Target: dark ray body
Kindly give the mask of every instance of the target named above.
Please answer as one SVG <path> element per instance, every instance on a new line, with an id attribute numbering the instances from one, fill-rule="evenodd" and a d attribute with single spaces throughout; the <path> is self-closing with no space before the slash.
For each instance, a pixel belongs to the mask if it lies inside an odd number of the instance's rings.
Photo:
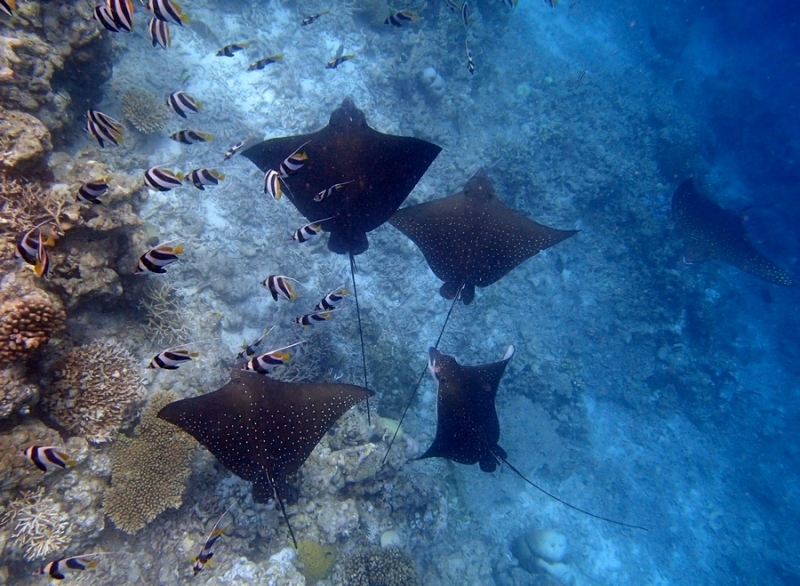
<path id="1" fill-rule="evenodd" d="M 310 222 L 317 222 L 323 218 L 333 218 L 322 223 L 323 229 L 330 232 L 329 249 L 336 253 L 361 254 L 369 248 L 366 233 L 385 223 L 403 202 L 441 150 L 438 146 L 417 138 L 384 134 L 369 128 L 364 113 L 348 98 L 332 113 L 327 127 L 314 133 L 271 139 L 250 147 L 241 153 L 265 172 L 269 169 L 278 170 L 282 161 L 304 143 L 308 159 L 298 173 L 287 179 L 289 199 Z M 319 192 L 335 184 L 353 180 L 347 188 L 321 201 L 313 201 Z"/>
<path id="2" fill-rule="evenodd" d="M 684 242 L 684 260 L 688 263 L 698 263 L 708 260 L 717 260 L 731 265 L 774 284 L 785 286 L 793 285 L 793 281 L 790 275 L 756 250 L 749 241 L 740 215 L 732 211 L 724 209 L 714 202 L 697 192 L 691 179 L 686 179 L 675 191 L 672 200 L 672 215 Z"/>
<path id="3" fill-rule="evenodd" d="M 264 502 L 276 495 L 282 507 L 289 493 L 286 478 L 296 473 L 320 440 L 338 418 L 354 405 L 370 396 L 372 392 L 357 386 L 341 384 L 305 384 L 283 383 L 262 375 L 237 369 L 232 374 L 231 381 L 216 391 L 201 396 L 184 399 L 165 406 L 157 416 L 178 426 L 195 437 L 226 467 L 238 476 L 253 483 L 253 498 L 258 502 Z"/>
<path id="4" fill-rule="evenodd" d="M 468 305 L 474 297 L 474 286 L 485 287 L 494 283 L 527 259 L 575 234 L 577 230 L 559 230 L 539 224 L 510 209 L 497 199 L 493 187 L 484 170 L 480 169 L 467 183 L 463 191 L 444 198 L 398 210 L 390 221 L 420 248 L 434 274 L 444 282 L 440 290 L 443 297 L 453 299 L 460 287 L 464 285 L 460 298 Z"/>

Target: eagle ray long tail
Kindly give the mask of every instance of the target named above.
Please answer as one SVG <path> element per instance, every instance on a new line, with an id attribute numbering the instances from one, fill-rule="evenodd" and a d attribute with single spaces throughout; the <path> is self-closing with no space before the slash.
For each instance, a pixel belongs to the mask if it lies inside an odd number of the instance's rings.
<path id="1" fill-rule="evenodd" d="M 273 491 L 275 498 L 278 502 L 283 515 L 288 527 L 291 538 L 295 549 L 298 549 L 297 541 L 287 514 L 285 508 L 283 501 L 279 495 L 276 486 L 270 477 L 270 484 L 272 485 Z"/>
<path id="2" fill-rule="evenodd" d="M 496 454 L 492 454 L 507 466 L 523 480 L 530 485 L 541 492 L 567 507 L 596 519 L 628 528 L 649 531 L 645 527 L 634 525 L 597 515 L 573 505 L 565 501 L 537 485 L 524 476 L 521 472 L 504 458 Z"/>
<path id="3" fill-rule="evenodd" d="M 428 368 L 426 364 L 422 371 L 414 388 L 411 396 L 405 407 L 382 461 L 382 465 L 385 463 L 392 446 L 399 432 L 402 423 L 414 399 Z M 449 319 L 457 301 L 459 300 L 464 285 L 463 283 L 456 293 L 452 302 L 434 346 L 437 350 Z"/>
<path id="4" fill-rule="evenodd" d="M 350 260 L 351 275 L 353 290 L 356 306 L 360 340 L 362 360 L 364 384 L 364 388 L 368 389 L 366 360 L 362 326 L 355 276 L 355 258 L 351 251 L 349 256 Z M 366 407 L 368 419 L 368 425 L 371 425 L 371 421 L 369 403 L 369 399 L 367 396 L 366 403 Z"/>

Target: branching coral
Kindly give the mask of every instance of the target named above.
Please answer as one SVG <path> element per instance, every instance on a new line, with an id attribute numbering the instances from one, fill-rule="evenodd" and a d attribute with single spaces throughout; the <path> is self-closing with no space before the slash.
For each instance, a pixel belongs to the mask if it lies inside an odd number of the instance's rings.
<path id="1" fill-rule="evenodd" d="M 413 560 L 410 556 L 398 547 L 391 546 L 384 548 L 371 548 L 352 554 L 344 564 L 345 585 L 350 586 L 420 586 L 420 581 Z"/>
<path id="2" fill-rule="evenodd" d="M 26 359 L 47 342 L 50 337 L 64 327 L 65 317 L 63 306 L 59 302 L 42 291 L 34 289 L 22 297 L 6 299 L 0 306 L 0 365 Z"/>
<path id="3" fill-rule="evenodd" d="M 140 304 L 147 312 L 147 327 L 153 340 L 158 343 L 174 344 L 190 335 L 190 329 L 188 325 L 189 318 L 173 286 L 168 282 L 152 285 L 148 290 L 148 295 L 141 299 Z"/>
<path id="4" fill-rule="evenodd" d="M 149 134 L 157 132 L 166 124 L 168 117 L 166 106 L 150 93 L 139 88 L 130 88 L 124 92 L 121 98 L 121 105 L 124 118 L 142 133 Z"/>
<path id="5" fill-rule="evenodd" d="M 24 550 L 23 554 L 25 559 L 30 560 L 44 557 L 63 550 L 69 543 L 71 539 L 69 520 L 55 501 L 49 497 L 44 497 L 44 487 L 39 487 L 36 491 L 25 493 L 18 499 L 10 503 L 2 520 L 2 524 L 13 523 L 14 528 L 11 536 L 16 547 Z"/>
<path id="6" fill-rule="evenodd" d="M 49 388 L 43 394 L 41 405 L 44 411 L 71 433 L 81 436 L 92 442 L 104 442 L 109 440 L 114 432 L 124 425 L 126 418 L 138 399 L 142 390 L 140 363 L 124 348 L 111 340 L 100 340 L 75 349 L 64 359 L 53 367 Z"/>
<path id="7" fill-rule="evenodd" d="M 169 507 L 178 508 L 181 504 L 186 481 L 191 473 L 190 461 L 197 444 L 193 438 L 175 426 L 157 418 L 158 411 L 167 404 L 181 398 L 172 392 L 162 391 L 153 396 L 143 411 L 141 421 L 132 438 L 122 437 L 115 443 L 112 453 L 112 484 L 105 493 L 104 509 L 116 526 L 127 533 L 134 534 Z"/>

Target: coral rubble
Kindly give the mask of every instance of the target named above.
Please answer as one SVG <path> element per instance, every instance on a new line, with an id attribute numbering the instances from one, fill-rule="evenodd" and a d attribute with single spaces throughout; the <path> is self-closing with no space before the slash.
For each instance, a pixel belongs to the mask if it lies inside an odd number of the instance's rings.
<path id="1" fill-rule="evenodd" d="M 108 442 L 114 433 L 126 423 L 129 414 L 142 393 L 141 368 L 138 362 L 125 348 L 113 341 L 100 339 L 90 344 L 73 349 L 65 359 L 55 364 L 50 373 L 50 384 L 42 396 L 41 404 L 43 411 L 69 432 L 83 437 L 92 442 Z"/>
<path id="2" fill-rule="evenodd" d="M 115 442 L 112 453 L 112 484 L 105 493 L 104 510 L 118 528 L 133 535 L 169 507 L 178 508 L 181 504 L 186 482 L 191 473 L 190 461 L 197 445 L 194 439 L 172 424 L 157 418 L 158 411 L 167 404 L 180 398 L 170 391 L 160 391 L 154 395 L 143 411 L 141 421 L 132 438 L 122 436 Z"/>

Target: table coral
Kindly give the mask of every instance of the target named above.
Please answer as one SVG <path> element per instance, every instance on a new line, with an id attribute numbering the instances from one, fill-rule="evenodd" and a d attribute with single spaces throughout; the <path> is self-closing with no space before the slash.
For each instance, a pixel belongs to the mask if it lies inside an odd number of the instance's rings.
<path id="1" fill-rule="evenodd" d="M 145 90 L 138 88 L 130 88 L 121 96 L 121 106 L 124 118 L 133 125 L 136 129 L 145 134 L 152 134 L 164 127 L 168 118 L 168 112 L 166 106 L 153 95 Z"/>
<path id="2" fill-rule="evenodd" d="M 344 567 L 345 582 L 346 586 L 420 586 L 420 581 L 412 557 L 397 547 L 388 547 L 386 548 L 371 548 L 354 553 L 346 561 Z"/>
<path id="3" fill-rule="evenodd" d="M 50 373 L 50 385 L 43 394 L 41 404 L 43 411 L 69 432 L 83 437 L 92 442 L 104 442 L 110 440 L 113 434 L 125 424 L 127 416 L 140 396 L 142 389 L 140 364 L 126 349 L 114 341 L 102 339 L 89 344 L 73 349 L 65 359 L 55 364 Z"/>
<path id="4" fill-rule="evenodd" d="M 137 427 L 133 438 L 123 436 L 115 443 L 112 453 L 112 484 L 105 493 L 104 509 L 116 526 L 127 533 L 134 534 L 169 507 L 178 508 L 181 504 L 186 482 L 191 473 L 190 461 L 197 445 L 193 438 L 172 424 L 157 418 L 157 414 L 163 406 L 181 398 L 173 392 L 161 391 L 152 397 L 142 414 L 141 422 Z"/>

